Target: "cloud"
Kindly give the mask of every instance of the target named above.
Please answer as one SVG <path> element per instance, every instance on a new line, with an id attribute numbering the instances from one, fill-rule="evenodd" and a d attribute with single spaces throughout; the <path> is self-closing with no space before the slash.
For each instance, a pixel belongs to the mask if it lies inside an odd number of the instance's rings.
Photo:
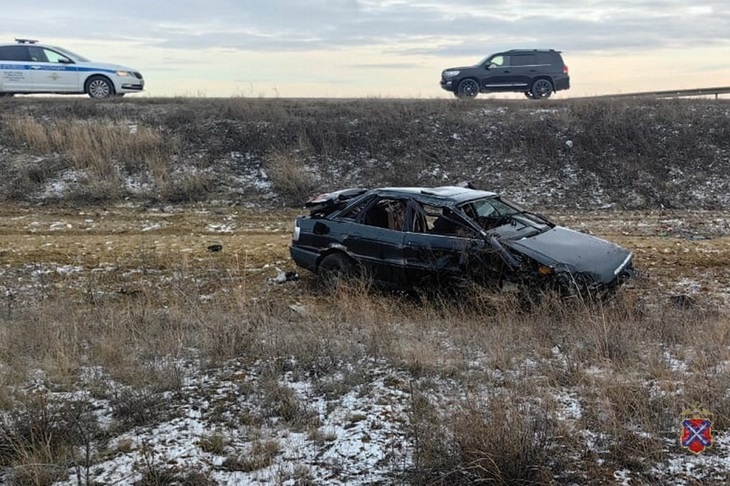
<path id="1" fill-rule="evenodd" d="M 689 5 L 685 0 L 620 0 L 614 1 L 532 0 L 262 0 L 126 0 L 123 5 L 75 0 L 31 0 L 24 2 L 5 2 L 0 13 L 0 41 L 11 41 L 13 37 L 35 38 L 65 46 L 91 58 L 130 64 L 166 82 L 150 83 L 150 91 L 190 89 L 193 82 L 208 89 L 214 79 L 223 93 L 232 79 L 269 88 L 273 83 L 298 95 L 304 88 L 316 94 L 327 90 L 326 84 L 358 86 L 359 91 L 337 91 L 346 94 L 370 91 L 432 93 L 434 81 L 427 76 L 448 66 L 476 62 L 489 53 L 512 48 L 552 48 L 563 51 L 567 62 L 582 81 L 574 86 L 589 86 L 588 75 L 603 76 L 612 61 L 615 70 L 622 71 L 621 59 L 662 51 L 661 67 L 666 66 L 665 80 L 678 76 L 675 62 L 685 66 L 701 66 L 719 79 L 727 72 L 725 53 L 730 46 L 730 13 L 724 0 L 707 0 Z M 590 89 L 614 89 L 602 79 Z M 676 82 L 696 85 L 695 79 Z"/>
<path id="2" fill-rule="evenodd" d="M 122 8 L 107 2 L 94 2 L 45 0 L 3 7 L 0 32 L 15 32 L 23 25 L 21 34 L 39 37 L 68 37 L 72 25 L 73 37 L 94 40 L 144 40 L 154 46 L 185 50 L 217 47 L 260 52 L 286 51 L 293 52 L 322 49 L 346 49 L 358 46 L 371 47 L 405 55 L 419 54 L 438 56 L 468 55 L 472 56 L 507 47 L 552 47 L 574 51 L 658 47 L 680 47 L 687 43 L 708 42 L 725 43 L 730 41 L 730 15 L 724 1 L 712 0 L 693 6 L 677 1 L 586 1 L 578 5 L 568 0 L 486 2 L 482 0 L 464 0 L 457 2 L 418 0 L 206 0 L 127 0 Z"/>

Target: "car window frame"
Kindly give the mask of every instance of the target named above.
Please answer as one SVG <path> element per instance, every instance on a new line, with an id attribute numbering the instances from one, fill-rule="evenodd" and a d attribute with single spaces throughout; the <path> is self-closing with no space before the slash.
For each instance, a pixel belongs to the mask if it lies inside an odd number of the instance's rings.
<path id="1" fill-rule="evenodd" d="M 496 68 L 503 68 L 510 67 L 510 54 L 499 53 L 489 56 L 489 58 L 485 61 L 484 66 L 485 69 Z M 493 64 L 493 59 L 498 57 L 503 57 L 503 63 L 498 65 Z"/>
<path id="2" fill-rule="evenodd" d="M 66 55 L 59 51 L 55 49 L 47 47 L 41 47 L 47 60 L 46 62 L 54 64 L 74 64 L 74 61 Z M 56 60 L 51 60 L 48 56 L 49 52 L 54 54 L 54 55 L 58 56 L 59 60 Z M 63 59 L 65 61 L 62 61 L 59 59 Z"/>
<path id="3" fill-rule="evenodd" d="M 523 67 L 521 68 L 538 66 L 539 64 L 537 59 L 537 55 L 534 53 L 517 53 L 511 55 L 510 63 L 510 67 Z M 522 64 L 524 63 L 517 64 L 512 62 L 513 59 L 516 60 L 526 59 L 529 62 Z"/>
<path id="4" fill-rule="evenodd" d="M 29 52 L 26 45 L 9 45 L 5 46 L 0 46 L 6 49 L 11 52 L 14 51 L 22 53 L 19 59 L 4 59 L 0 56 L 0 61 L 11 62 L 33 62 Z"/>
<path id="5" fill-rule="evenodd" d="M 382 230 L 396 231 L 402 233 L 406 232 L 408 204 L 408 198 L 404 197 L 380 195 L 373 195 L 372 200 L 366 203 L 359 212 L 356 218 L 352 219 L 342 215 L 338 215 L 338 218 L 342 219 L 365 226 Z M 369 212 L 385 201 L 394 201 L 401 202 L 404 207 L 404 212 L 402 224 L 400 229 L 390 227 L 390 218 L 388 226 L 375 225 L 367 223 L 365 220 Z M 346 214 L 350 210 L 354 209 L 356 205 L 354 205 L 343 210 L 343 214 Z"/>

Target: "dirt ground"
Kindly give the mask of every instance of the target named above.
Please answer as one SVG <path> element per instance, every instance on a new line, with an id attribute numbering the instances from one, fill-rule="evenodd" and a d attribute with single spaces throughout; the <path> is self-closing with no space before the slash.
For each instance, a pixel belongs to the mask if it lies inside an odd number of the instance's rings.
<path id="1" fill-rule="evenodd" d="M 288 254 L 293 219 L 300 212 L 295 210 L 264 211 L 230 207 L 177 206 L 145 208 L 127 206 L 84 208 L 5 205 L 0 208 L 0 279 L 6 298 L 21 301 L 48 296 L 52 293 L 87 294 L 131 293 L 185 279 L 194 281 L 201 296 L 212 295 L 231 286 L 263 287 L 280 270 L 296 270 Z M 725 306 L 730 303 L 730 219 L 722 211 L 645 211 L 641 212 L 589 211 L 548 214 L 557 223 L 617 242 L 633 251 L 639 276 L 634 285 L 641 291 L 669 296 L 684 295 Z"/>

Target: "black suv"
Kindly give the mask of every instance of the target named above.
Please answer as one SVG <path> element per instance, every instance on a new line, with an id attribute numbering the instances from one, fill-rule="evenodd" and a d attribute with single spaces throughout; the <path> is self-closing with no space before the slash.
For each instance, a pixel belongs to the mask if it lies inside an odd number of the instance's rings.
<path id="1" fill-rule="evenodd" d="M 459 98 L 473 98 L 480 93 L 503 92 L 523 92 L 530 99 L 547 99 L 554 91 L 567 90 L 570 86 L 568 68 L 564 63 L 559 50 L 511 50 L 490 55 L 474 66 L 450 68 L 443 71 L 440 83 L 442 88 L 453 93 Z"/>

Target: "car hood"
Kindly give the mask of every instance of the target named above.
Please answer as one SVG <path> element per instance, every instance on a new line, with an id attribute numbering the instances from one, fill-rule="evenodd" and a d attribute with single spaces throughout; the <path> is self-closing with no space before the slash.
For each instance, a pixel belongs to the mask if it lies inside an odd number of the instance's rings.
<path id="1" fill-rule="evenodd" d="M 124 71 L 137 72 L 137 70 L 126 66 L 108 63 L 92 62 L 76 62 L 77 66 L 88 67 L 98 69 L 113 71 Z"/>
<path id="2" fill-rule="evenodd" d="M 458 67 L 454 67 L 443 69 L 442 71 L 464 70 L 472 69 L 477 66 L 462 66 Z"/>
<path id="3" fill-rule="evenodd" d="M 503 244 L 541 263 L 552 267 L 559 272 L 569 272 L 575 274 L 587 274 L 600 283 L 607 283 L 612 282 L 623 267 L 630 259 L 632 255 L 630 251 L 611 242 L 559 226 L 534 236 L 515 240 L 502 240 Z"/>

